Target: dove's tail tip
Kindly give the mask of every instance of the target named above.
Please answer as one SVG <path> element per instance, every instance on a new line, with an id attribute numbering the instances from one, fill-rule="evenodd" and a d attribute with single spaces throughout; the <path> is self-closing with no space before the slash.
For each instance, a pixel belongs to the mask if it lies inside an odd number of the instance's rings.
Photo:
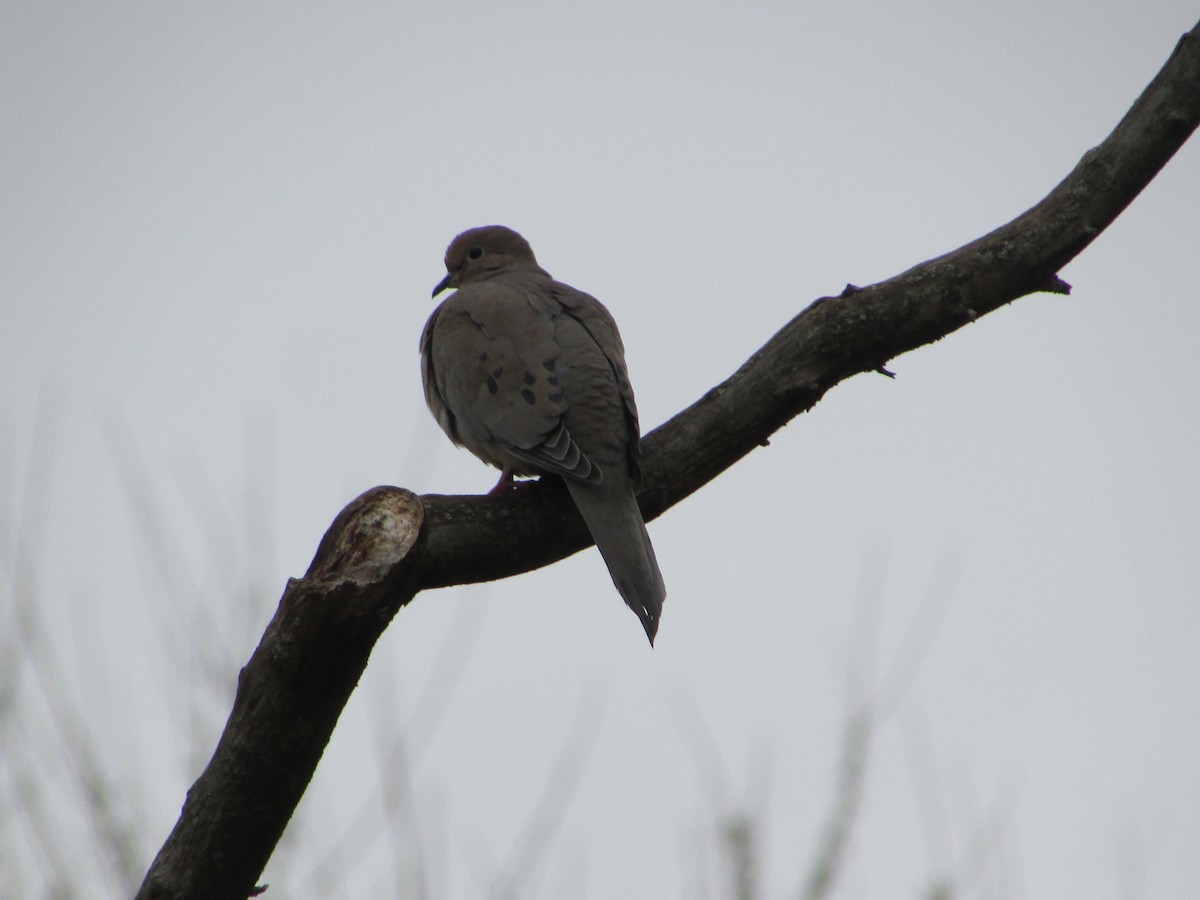
<path id="1" fill-rule="evenodd" d="M 640 597 L 634 598 L 632 603 L 630 597 L 625 598 L 628 605 L 637 616 L 643 627 L 652 648 L 658 632 L 665 593 L 660 576 L 650 597 L 644 600 Z"/>
<path id="2" fill-rule="evenodd" d="M 637 505 L 637 501 L 627 478 L 613 478 L 598 486 L 581 484 L 568 480 L 567 485 L 607 566 L 614 585 L 627 606 L 638 616 L 652 647 L 657 633 L 666 590 L 649 535 Z"/>
<path id="3" fill-rule="evenodd" d="M 653 649 L 655 639 L 658 629 L 658 615 L 640 614 L 638 615 L 644 629 L 650 645 Z"/>
<path id="4" fill-rule="evenodd" d="M 632 573 L 629 569 L 621 570 L 621 578 L 614 574 L 614 583 L 626 604 L 635 614 L 641 623 L 652 648 L 658 632 L 666 594 L 666 588 L 643 524 L 640 529 L 643 539 L 638 548 L 643 552 L 633 555 Z"/>

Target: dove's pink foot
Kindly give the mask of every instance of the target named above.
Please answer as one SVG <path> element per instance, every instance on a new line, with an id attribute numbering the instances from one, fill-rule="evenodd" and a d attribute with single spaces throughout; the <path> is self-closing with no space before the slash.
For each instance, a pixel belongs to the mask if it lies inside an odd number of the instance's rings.
<path id="1" fill-rule="evenodd" d="M 503 467 L 500 478 L 494 487 L 488 492 L 488 496 L 502 495 L 512 490 L 517 486 L 513 476 L 514 476 L 513 470 L 509 467 Z"/>
<path id="2" fill-rule="evenodd" d="M 538 479 L 515 480 L 513 470 L 506 466 L 502 471 L 500 478 L 494 487 L 488 492 L 488 496 L 496 496 L 503 495 L 514 490 L 519 490 L 527 486 L 538 483 Z"/>

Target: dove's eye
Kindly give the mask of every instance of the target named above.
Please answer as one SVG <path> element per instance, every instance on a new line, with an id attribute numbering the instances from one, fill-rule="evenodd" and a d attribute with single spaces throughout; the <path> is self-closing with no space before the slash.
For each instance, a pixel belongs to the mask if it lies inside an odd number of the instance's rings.
<path id="1" fill-rule="evenodd" d="M 477 260 L 484 255 L 484 251 L 479 245 L 475 245 L 468 248 L 467 255 L 468 259 L 473 260 Z"/>

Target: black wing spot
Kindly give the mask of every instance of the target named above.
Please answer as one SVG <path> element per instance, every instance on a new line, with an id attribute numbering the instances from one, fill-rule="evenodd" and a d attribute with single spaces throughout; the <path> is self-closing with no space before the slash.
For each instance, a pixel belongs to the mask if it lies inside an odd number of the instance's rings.
<path id="1" fill-rule="evenodd" d="M 556 393 L 549 394 L 547 398 L 550 402 L 556 404 L 562 402 L 563 398 L 563 394 L 560 392 L 554 392 Z"/>
<path id="2" fill-rule="evenodd" d="M 497 367 L 492 371 L 491 376 L 496 379 L 500 378 L 503 372 L 503 367 Z"/>
<path id="3" fill-rule="evenodd" d="M 542 366 L 549 372 L 554 372 L 556 365 L 556 358 L 550 358 L 543 361 Z"/>
<path id="4" fill-rule="evenodd" d="M 526 371 L 523 377 L 524 383 L 527 385 L 532 385 L 536 382 L 537 378 L 532 372 Z"/>
<path id="5" fill-rule="evenodd" d="M 534 392 L 528 388 L 523 388 L 521 391 L 522 398 L 531 406 L 536 403 L 536 398 Z"/>
<path id="6" fill-rule="evenodd" d="M 547 382 L 552 386 L 556 387 L 559 385 L 560 381 L 558 377 L 553 375 L 547 376 Z"/>
<path id="7" fill-rule="evenodd" d="M 489 391 L 492 395 L 496 395 L 498 391 L 498 382 L 492 375 L 488 375 L 486 379 L 486 383 Z"/>

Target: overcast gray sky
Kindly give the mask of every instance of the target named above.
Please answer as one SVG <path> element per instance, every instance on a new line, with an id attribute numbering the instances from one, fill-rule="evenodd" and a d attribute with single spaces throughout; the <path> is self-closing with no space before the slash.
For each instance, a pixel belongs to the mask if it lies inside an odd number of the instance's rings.
<path id="1" fill-rule="evenodd" d="M 32 598 L 64 692 L 79 709 L 148 865 L 218 737 L 238 667 L 248 658 L 289 576 L 301 576 L 328 522 L 357 493 L 379 483 L 453 494 L 485 491 L 495 473 L 447 442 L 423 406 L 415 348 L 448 240 L 467 226 L 499 222 L 523 232 L 550 273 L 604 300 L 619 321 L 647 431 L 699 397 L 815 297 L 884 278 L 990 230 L 1035 203 L 1110 131 L 1197 17 L 1189 1 L 943 3 L 605 4 L 5 4 L 0 12 L 0 489 L 5 651 L 7 766 L 41 786 L 67 848 L 87 847 L 87 825 L 63 776 L 63 736 L 45 712 L 26 647 L 17 650 L 18 598 Z M 278 897 L 411 895 L 415 821 L 430 897 L 479 897 L 516 870 L 527 897 L 685 897 L 720 896 L 714 820 L 742 806 L 761 817 L 765 896 L 795 896 L 835 792 L 841 725 L 856 694 L 893 692 L 897 657 L 921 666 L 877 730 L 839 898 L 915 897 L 936 878 L 964 879 L 968 897 L 1200 897 L 1200 479 L 1195 471 L 1200 420 L 1200 145 L 1193 140 L 1110 229 L 1062 273 L 1073 295 L 1028 297 L 935 345 L 894 360 L 895 380 L 860 375 L 650 529 L 670 593 L 653 652 L 592 551 L 508 582 L 424 594 L 398 616 L 378 647 L 266 880 Z M 586 747 L 577 791 L 531 872 L 517 865 L 522 830 L 570 742 Z M 25 821 L 1 816 L 0 879 L 35 897 L 47 886 Z M 391 790 L 407 794 L 397 825 L 385 826 L 379 803 Z M 85 891 L 109 882 L 86 852 L 78 864 Z M 403 735 L 399 758 L 380 748 Z"/>

